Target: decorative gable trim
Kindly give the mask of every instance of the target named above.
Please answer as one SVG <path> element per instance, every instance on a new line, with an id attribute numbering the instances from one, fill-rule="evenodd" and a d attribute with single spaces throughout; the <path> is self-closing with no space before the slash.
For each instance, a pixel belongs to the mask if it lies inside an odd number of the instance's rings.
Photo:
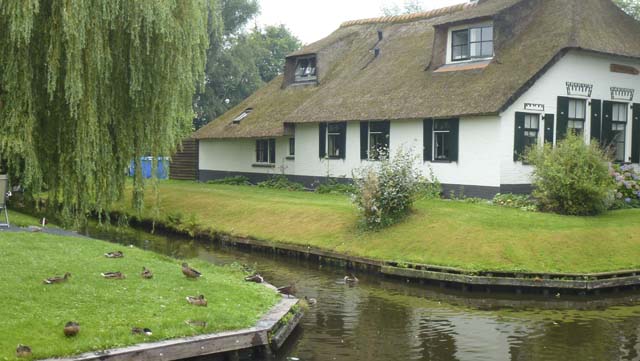
<path id="1" fill-rule="evenodd" d="M 567 94 L 569 96 L 576 96 L 591 97 L 593 86 L 592 84 L 581 83 L 575 82 L 566 82 Z"/>
<path id="2" fill-rule="evenodd" d="M 612 87 L 610 88 L 611 92 L 611 100 L 633 101 L 634 95 L 634 89 L 622 88 L 616 87 Z"/>
<path id="3" fill-rule="evenodd" d="M 524 106 L 524 110 L 530 111 L 543 112 L 545 111 L 545 107 L 544 104 L 525 103 Z"/>

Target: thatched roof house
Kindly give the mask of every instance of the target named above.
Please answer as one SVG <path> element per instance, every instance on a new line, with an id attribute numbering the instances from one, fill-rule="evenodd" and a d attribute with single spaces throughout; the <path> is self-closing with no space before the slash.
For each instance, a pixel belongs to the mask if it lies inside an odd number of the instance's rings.
<path id="1" fill-rule="evenodd" d="M 565 124 L 576 125 L 555 112 L 557 107 L 576 106 L 570 96 L 584 100 L 584 135 L 601 128 L 604 116 L 598 115 L 598 125 L 591 126 L 592 100 L 633 103 L 633 98 L 616 99 L 611 88 L 639 90 L 640 79 L 633 71 L 640 68 L 640 23 L 625 14 L 609 0 L 481 0 L 417 14 L 348 21 L 327 37 L 287 56 L 284 73 L 228 112 L 195 133 L 201 144 L 200 156 L 204 179 L 234 173 L 249 173 L 253 176 L 273 172 L 259 164 L 287 167 L 283 172 L 309 183 L 326 173 L 318 156 L 323 148 L 342 146 L 342 154 L 329 156 L 336 163 L 332 176 L 350 175 L 372 148 L 369 125 L 365 133 L 360 123 L 382 121 L 391 123 L 385 137 L 390 145 L 410 144 L 422 148 L 426 164 L 441 159 L 448 164 L 429 164 L 447 184 L 477 187 L 478 195 L 518 188 L 509 185 L 527 185 L 529 169 L 513 158 L 514 149 L 519 147 L 517 124 L 526 110 L 540 115 L 537 121 L 539 142 L 544 141 L 544 127 L 552 126 L 550 142 L 558 141 L 557 134 L 566 134 Z M 481 139 L 465 139 L 464 129 L 478 133 L 493 131 L 491 159 L 470 159 L 475 165 L 466 164 L 464 150 L 477 153 Z M 628 109 L 629 124 L 623 137 L 630 138 L 621 146 L 625 162 L 639 156 L 632 151 L 632 108 Z M 456 119 L 448 130 L 455 132 L 448 141 L 455 149 L 442 149 L 445 139 L 435 128 L 441 119 Z M 329 134 L 312 136 L 303 132 L 327 132 L 328 123 L 344 123 L 344 133 L 334 125 L 334 131 L 341 134 L 332 144 L 318 144 L 331 141 Z M 236 162 L 248 162 L 237 158 L 239 144 L 248 147 L 253 159 L 247 167 Z M 493 176 L 484 178 L 473 176 L 479 160 L 482 169 L 493 168 Z M 570 90 L 569 83 L 592 86 L 590 95 Z M 272 138 L 274 149 L 267 143 L 259 145 L 255 138 Z M 595 137 L 614 136 L 604 130 Z M 416 129 L 393 129 L 414 124 Z M 456 160 L 444 151 L 460 154 Z M 258 152 L 270 153 L 258 160 Z M 525 108 L 524 102 L 539 106 Z M 544 114 L 550 114 L 545 126 Z M 226 155 L 226 146 L 234 155 Z M 559 122 L 551 125 L 552 116 Z M 422 139 L 411 137 L 417 133 Z"/>

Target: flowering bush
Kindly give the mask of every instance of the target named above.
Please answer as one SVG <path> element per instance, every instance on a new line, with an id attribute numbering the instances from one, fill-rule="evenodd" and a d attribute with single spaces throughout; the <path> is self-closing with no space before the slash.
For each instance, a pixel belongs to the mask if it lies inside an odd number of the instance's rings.
<path id="1" fill-rule="evenodd" d="M 508 193 L 506 194 L 497 193 L 492 200 L 492 204 L 509 208 L 516 208 L 520 209 L 524 211 L 537 211 L 537 205 L 535 201 L 531 199 L 531 197 L 527 195 L 521 195 Z"/>
<path id="2" fill-rule="evenodd" d="M 614 193 L 615 200 L 613 206 L 615 208 L 640 208 L 640 173 L 631 165 L 612 165 L 609 170 L 610 174 L 613 178 L 616 186 Z"/>
<path id="3" fill-rule="evenodd" d="M 585 144 L 582 138 L 569 132 L 566 138 L 558 143 L 555 148 L 547 144 L 543 147 L 535 147 L 528 149 L 525 157 L 527 161 L 535 167 L 533 173 L 534 197 L 538 200 L 539 208 L 544 211 L 548 211 L 571 215 L 596 215 L 610 208 L 610 194 L 615 187 L 609 174 L 607 157 L 595 142 L 589 145 Z"/>
<path id="4" fill-rule="evenodd" d="M 414 202 L 424 190 L 424 179 L 414 165 L 416 158 L 409 153 L 401 149 L 390 159 L 386 153 L 382 155 L 379 162 L 371 162 L 366 166 L 355 171 L 353 176 L 355 187 L 355 191 L 353 195 L 353 201 L 361 212 L 363 226 L 368 229 L 378 229 L 396 223 L 409 213 Z"/>

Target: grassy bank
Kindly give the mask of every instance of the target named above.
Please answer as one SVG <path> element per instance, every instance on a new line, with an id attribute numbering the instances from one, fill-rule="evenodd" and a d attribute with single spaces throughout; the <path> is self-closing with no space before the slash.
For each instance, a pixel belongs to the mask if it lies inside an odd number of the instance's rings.
<path id="1" fill-rule="evenodd" d="M 284 191 L 245 186 L 211 185 L 180 181 L 165 181 L 160 184 L 160 222 L 225 232 L 238 236 L 247 236 L 270 241 L 308 245 L 349 254 L 380 259 L 458 267 L 473 270 L 513 270 L 539 272 L 596 272 L 640 268 L 640 210 L 625 210 L 612 212 L 596 217 L 574 217 L 540 213 L 531 213 L 488 205 L 440 200 L 425 200 L 417 202 L 415 211 L 405 222 L 380 232 L 371 233 L 359 231 L 356 226 L 357 214 L 347 196 Z M 120 206 L 122 211 L 134 214 L 125 205 L 131 204 L 128 200 Z M 143 217 L 152 218 L 148 208 Z"/>
<path id="2" fill-rule="evenodd" d="M 250 327 L 272 306 L 277 302 L 278 296 L 263 286 L 244 282 L 242 271 L 233 267 L 220 267 L 196 260 L 188 262 L 205 275 L 197 280 L 186 279 L 181 272 L 180 261 L 138 249 L 122 247 L 106 242 L 74 237 L 49 235 L 41 233 L 16 233 L 0 232 L 0 289 L 4 290 L 0 297 L 0 360 L 14 360 L 16 345 L 25 344 L 32 347 L 34 359 L 67 355 L 177 337 Z M 68 320 L 80 322 L 81 330 L 78 336 L 69 339 L 63 335 L 63 327 Z M 208 301 L 208 307 L 196 307 L 187 303 L 185 296 L 204 294 Z M 73 275 L 66 283 L 43 285 L 43 279 L 68 272 Z M 99 273 L 119 270 L 128 277 L 123 280 L 103 279 Z M 154 332 L 151 336 L 132 335 L 131 327 L 148 327 Z M 108 259 L 102 254 L 119 249 L 126 253 L 122 259 Z M 155 273 L 153 279 L 144 279 L 139 276 L 144 265 Z M 200 320 L 208 322 L 206 327 L 194 327 L 186 324 L 185 320 Z"/>

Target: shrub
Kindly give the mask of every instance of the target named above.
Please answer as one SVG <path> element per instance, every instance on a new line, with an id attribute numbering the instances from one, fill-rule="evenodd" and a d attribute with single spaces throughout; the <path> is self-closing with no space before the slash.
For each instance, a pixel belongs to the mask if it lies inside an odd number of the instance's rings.
<path id="1" fill-rule="evenodd" d="M 249 185 L 251 184 L 248 178 L 244 176 L 229 176 L 231 177 L 226 177 L 221 179 L 211 180 L 206 183 L 210 184 L 214 184 L 235 185 Z"/>
<path id="2" fill-rule="evenodd" d="M 571 133 L 554 148 L 547 144 L 543 147 L 534 147 L 527 150 L 525 159 L 535 167 L 533 173 L 534 197 L 538 199 L 540 210 L 570 215 L 594 215 L 605 211 L 609 205 L 607 199 L 613 188 L 613 183 L 609 174 L 606 155 L 599 147 L 597 143 L 586 145 L 581 138 Z"/>
<path id="3" fill-rule="evenodd" d="M 315 188 L 315 192 L 321 194 L 327 194 L 331 193 L 336 194 L 353 194 L 355 191 L 355 186 L 351 183 L 340 183 L 333 179 L 329 179 L 326 183 L 321 183 Z"/>
<path id="4" fill-rule="evenodd" d="M 437 199 L 441 197 L 442 193 L 442 189 L 441 184 L 434 174 L 432 169 L 429 167 L 429 174 L 427 177 L 421 178 L 418 185 L 419 189 L 419 196 L 424 199 Z"/>
<path id="5" fill-rule="evenodd" d="M 414 165 L 416 158 L 408 152 L 401 149 L 390 159 L 385 153 L 379 162 L 373 162 L 366 166 L 355 171 L 354 176 L 355 191 L 352 199 L 361 213 L 362 223 L 366 229 L 378 229 L 396 223 L 409 213 L 414 202 L 419 196 L 423 179 Z"/>
<path id="6" fill-rule="evenodd" d="M 615 184 L 613 208 L 640 208 L 640 173 L 631 165 L 612 165 L 609 170 Z"/>
<path id="7" fill-rule="evenodd" d="M 528 195 L 522 195 L 507 193 L 509 194 L 505 194 L 497 193 L 492 200 L 492 204 L 509 208 L 517 208 L 526 211 L 537 211 L 537 203 Z"/>
<path id="8" fill-rule="evenodd" d="M 277 189 L 283 189 L 293 191 L 297 191 L 304 190 L 304 185 L 300 183 L 290 181 L 286 176 L 282 175 L 276 175 L 265 181 L 258 183 L 258 187 Z"/>

